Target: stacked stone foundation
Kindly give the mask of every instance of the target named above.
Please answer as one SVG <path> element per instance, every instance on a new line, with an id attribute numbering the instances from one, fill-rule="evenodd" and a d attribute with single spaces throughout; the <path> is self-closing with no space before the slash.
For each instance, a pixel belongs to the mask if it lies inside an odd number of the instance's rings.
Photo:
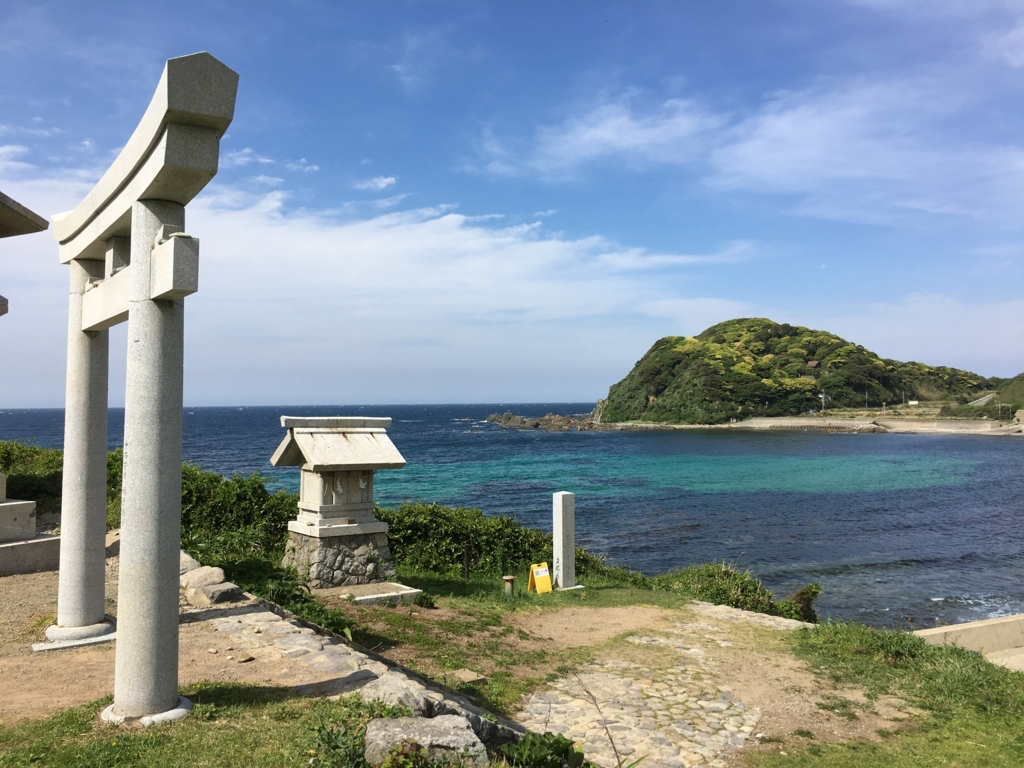
<path id="1" fill-rule="evenodd" d="M 386 533 L 362 534 L 319 538 L 290 532 L 282 565 L 286 567 L 294 567 L 301 577 L 308 577 L 309 585 L 314 588 L 323 588 L 384 582 L 393 579 L 396 573 Z"/>

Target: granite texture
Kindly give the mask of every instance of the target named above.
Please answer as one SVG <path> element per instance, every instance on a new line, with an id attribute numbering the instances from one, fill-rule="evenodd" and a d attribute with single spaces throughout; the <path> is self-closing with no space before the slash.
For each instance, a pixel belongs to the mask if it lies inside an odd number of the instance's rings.
<path id="1" fill-rule="evenodd" d="M 294 567 L 302 577 L 308 577 L 311 588 L 320 588 L 365 584 L 386 581 L 395 577 L 396 573 L 386 534 L 381 533 L 320 538 L 290 532 L 282 565 Z"/>

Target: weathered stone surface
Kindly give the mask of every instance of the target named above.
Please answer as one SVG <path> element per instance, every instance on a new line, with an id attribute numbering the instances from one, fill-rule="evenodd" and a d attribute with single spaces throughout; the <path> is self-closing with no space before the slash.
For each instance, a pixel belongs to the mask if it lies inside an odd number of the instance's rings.
<path id="1" fill-rule="evenodd" d="M 198 607 L 206 607 L 218 603 L 237 601 L 243 599 L 242 590 L 236 585 L 230 582 L 224 582 L 217 584 L 209 585 L 199 588 L 190 588 L 186 590 L 186 600 L 192 605 Z"/>
<path id="2" fill-rule="evenodd" d="M 466 720 L 478 738 L 490 749 L 518 739 L 525 730 L 518 724 L 496 716 L 472 704 L 464 697 L 411 674 L 399 667 L 385 663 L 351 647 L 340 638 L 329 634 L 318 634 L 294 620 L 286 621 L 266 608 L 254 604 L 251 611 L 211 618 L 214 630 L 228 634 L 235 647 L 243 646 L 248 649 L 270 648 L 301 667 L 311 667 L 332 677 L 302 688 L 310 695 L 338 696 L 358 691 L 367 700 L 380 700 L 393 705 L 404 705 L 414 712 L 426 716 L 454 715 Z"/>
<path id="3" fill-rule="evenodd" d="M 200 589 L 206 586 L 218 584 L 225 582 L 225 575 L 223 570 L 219 567 L 201 566 L 180 575 L 180 585 L 182 589 Z"/>
<path id="4" fill-rule="evenodd" d="M 378 533 L 319 538 L 290 532 L 282 565 L 295 568 L 301 576 L 308 576 L 311 588 L 322 588 L 381 582 L 395 577 L 396 573 L 386 534 Z"/>
<path id="5" fill-rule="evenodd" d="M 179 562 L 180 567 L 179 574 L 184 574 L 200 567 L 200 564 L 193 558 L 182 550 L 180 553 Z"/>
<path id="6" fill-rule="evenodd" d="M 372 765 L 382 764 L 390 748 L 409 739 L 426 749 L 430 761 L 458 761 L 475 768 L 486 768 L 488 761 L 486 750 L 466 718 L 453 715 L 444 715 L 429 719 L 413 718 L 379 719 L 370 722 L 366 728 L 364 757 Z"/>
<path id="7" fill-rule="evenodd" d="M 361 697 L 366 701 L 379 701 L 392 706 L 406 705 L 416 715 L 429 718 L 433 710 L 433 701 L 414 688 L 404 676 L 389 672 L 364 686 L 359 692 Z"/>

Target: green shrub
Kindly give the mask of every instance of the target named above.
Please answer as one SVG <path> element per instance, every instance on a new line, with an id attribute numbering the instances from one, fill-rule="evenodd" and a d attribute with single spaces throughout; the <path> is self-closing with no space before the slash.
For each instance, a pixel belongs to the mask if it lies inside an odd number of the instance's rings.
<path id="1" fill-rule="evenodd" d="M 586 581 L 587 585 L 593 587 L 622 587 L 638 589 L 652 589 L 653 581 L 643 573 L 624 566 L 616 566 L 607 564 L 605 556 L 577 546 L 575 554 L 575 573 L 578 581 Z"/>
<path id="2" fill-rule="evenodd" d="M 592 764 L 585 760 L 583 750 L 579 748 L 570 740 L 561 734 L 549 732 L 541 734 L 528 732 L 516 743 L 508 743 L 499 747 L 499 752 L 513 768 L 583 768 Z"/>
<path id="3" fill-rule="evenodd" d="M 62 488 L 63 455 L 61 450 L 43 448 L 33 445 L 10 441 L 0 441 L 0 472 L 7 475 L 7 496 L 11 498 L 37 501 L 37 514 L 41 515 L 54 512 L 59 512 Z"/>
<path id="4" fill-rule="evenodd" d="M 215 473 L 206 472 L 191 464 L 185 464 L 182 469 L 182 525 L 183 537 L 196 544 L 200 538 L 208 539 L 207 545 L 222 549 L 221 557 L 254 555 L 264 552 L 274 553 L 282 552 L 287 538 L 287 522 L 296 515 L 297 496 L 283 491 L 272 493 L 266 489 L 266 479 L 255 473 L 248 477 L 236 476 L 225 478 Z"/>
<path id="5" fill-rule="evenodd" d="M 663 573 L 652 578 L 652 588 L 659 590 L 679 590 L 703 601 L 761 613 L 813 622 L 818 621 L 812 604 L 821 591 L 820 585 L 814 584 L 805 587 L 788 600 L 778 602 L 772 593 L 750 571 L 739 571 L 733 566 L 723 562 L 695 565 Z"/>
<path id="6" fill-rule="evenodd" d="M 533 563 L 550 560 L 552 552 L 551 536 L 537 530 L 527 528 L 508 516 L 487 517 L 480 509 L 446 507 L 435 503 L 403 503 L 397 508 L 375 510 L 377 517 L 389 524 L 388 536 L 391 549 L 397 562 L 410 569 L 452 576 L 461 574 L 468 550 L 469 569 L 472 574 L 498 576 L 515 572 Z"/>

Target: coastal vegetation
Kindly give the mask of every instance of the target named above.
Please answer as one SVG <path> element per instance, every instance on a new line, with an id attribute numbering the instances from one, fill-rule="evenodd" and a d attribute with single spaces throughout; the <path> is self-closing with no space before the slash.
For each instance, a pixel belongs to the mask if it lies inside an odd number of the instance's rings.
<path id="1" fill-rule="evenodd" d="M 777 600 L 755 577 L 722 563 L 698 564 L 654 576 L 611 565 L 584 549 L 577 550 L 577 569 L 587 591 L 538 596 L 525 593 L 525 566 L 550 557 L 551 537 L 506 517 L 485 515 L 479 510 L 416 502 L 377 511 L 391 525 L 389 535 L 402 580 L 430 591 L 440 610 L 327 603 L 311 594 L 294 572 L 279 567 L 287 520 L 294 515 L 295 495 L 271 489 L 261 476 L 225 478 L 187 464 L 183 469 L 183 545 L 204 564 L 221 565 L 243 587 L 381 653 L 401 646 L 404 663 L 460 689 L 499 713 L 511 713 L 522 695 L 582 667 L 593 659 L 593 648 L 552 648 L 527 642 L 503 619 L 512 613 L 573 607 L 655 606 L 680 609 L 693 597 L 778 615 L 811 617 L 817 584 L 786 600 Z M 817 705 L 854 720 L 873 707 L 877 696 L 898 696 L 922 712 L 907 729 L 883 733 L 880 743 L 824 743 L 803 728 L 777 737 L 742 755 L 741 763 L 753 766 L 921 766 L 938 764 L 1008 766 L 1024 764 L 1024 742 L 1018 734 L 1024 711 L 1024 678 L 963 649 L 930 646 L 906 632 L 879 630 L 852 623 L 828 622 L 770 640 L 783 651 L 805 659 L 810 669 L 840 692 Z M 66 710 L 46 719 L 0 728 L 0 765 L 177 765 L 182 754 L 198 756 L 209 765 L 362 765 L 359 748 L 366 721 L 372 716 L 397 716 L 402 711 L 347 698 L 334 702 L 307 698 L 290 689 L 207 682 L 183 690 L 197 705 L 192 717 L 172 727 L 139 731 L 116 730 L 96 725 L 96 714 L 110 698 Z M 10 475 L 15 488 L 39 490 L 51 510 L 60 510 L 60 452 L 0 441 L 0 470 Z M 486 683 L 461 684 L 446 675 L 462 666 L 486 671 Z M 119 493 L 121 453 L 109 454 L 112 499 Z M 867 700 L 852 701 L 839 694 L 849 684 L 864 690 Z M 516 592 L 506 596 L 499 576 L 518 574 Z M 394 766 L 420 765 L 417 755 L 396 756 Z M 110 523 L 117 523 L 117 504 L 110 504 Z M 508 763 L 521 764 L 520 756 L 508 755 Z"/>
<path id="2" fill-rule="evenodd" d="M 657 341 L 626 377 L 611 387 L 607 398 L 597 406 L 602 423 L 638 421 L 684 424 L 716 424 L 758 416 L 794 416 L 823 407 L 850 408 L 900 403 L 910 400 L 969 400 L 1008 384 L 1011 380 L 986 377 L 960 369 L 884 359 L 869 350 L 826 331 L 778 323 L 761 317 L 724 321 L 693 337 L 670 336 Z M 1024 402 L 1016 388 L 1007 390 L 1001 402 Z M 1020 376 L 1016 380 L 1024 390 L 1024 381 Z"/>

